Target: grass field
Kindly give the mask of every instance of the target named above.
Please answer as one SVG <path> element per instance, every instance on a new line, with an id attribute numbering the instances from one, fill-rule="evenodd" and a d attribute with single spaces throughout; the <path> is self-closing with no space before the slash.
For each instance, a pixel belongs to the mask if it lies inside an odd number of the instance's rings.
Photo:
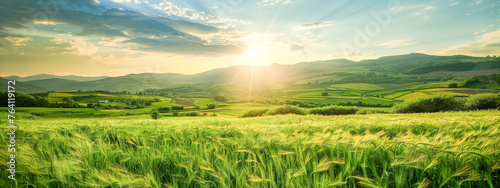
<path id="1" fill-rule="evenodd" d="M 407 94 L 396 98 L 396 100 L 412 101 L 416 100 L 420 98 L 425 98 L 429 97 L 429 94 L 422 92 L 413 92 L 408 94 Z"/>
<path id="2" fill-rule="evenodd" d="M 431 94 L 452 94 L 458 96 L 466 96 L 475 94 L 486 93 L 498 92 L 499 91 L 485 89 L 481 89 L 465 88 L 434 88 L 430 89 L 420 90 L 423 92 Z"/>
<path id="3" fill-rule="evenodd" d="M 342 88 L 358 90 L 381 90 L 385 88 L 383 87 L 378 85 L 365 83 L 349 83 L 347 84 L 333 84 L 329 86 L 332 88 Z"/>
<path id="4" fill-rule="evenodd" d="M 16 178 L 18 187 L 215 187 L 452 187 L 500 187 L 500 111 L 476 111 L 420 114 L 385 114 L 338 116 L 298 116 L 292 115 L 255 118 L 213 117 L 174 117 L 152 120 L 148 115 L 126 116 L 103 118 L 34 118 L 21 112 L 17 114 L 18 134 L 23 136 L 17 139 L 17 157 Z M 7 153 L 1 152 L 0 165 L 6 166 Z M 10 187 L 12 182 L 0 181 L 0 187 Z M 2 133 L 0 138 L 5 141 L 8 135 Z M 0 150 L 7 151 L 6 144 L 2 144 Z M 6 177 L 8 172 L 1 170 L 0 175 Z M 0 120 L 1 124 L 7 123 L 5 118 Z M 2 125 L 1 132 L 8 132 Z M 3 117 L 8 115 L 4 112 L 0 112 Z"/>
<path id="5" fill-rule="evenodd" d="M 384 96 L 384 98 L 393 99 L 398 98 L 396 97 L 400 97 L 407 94 L 412 93 L 412 91 L 401 91 L 403 92 L 398 92 Z"/>

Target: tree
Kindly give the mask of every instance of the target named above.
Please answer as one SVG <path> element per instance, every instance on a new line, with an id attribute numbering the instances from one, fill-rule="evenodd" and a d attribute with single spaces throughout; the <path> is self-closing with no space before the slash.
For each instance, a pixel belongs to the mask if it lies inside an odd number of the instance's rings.
<path id="1" fill-rule="evenodd" d="M 72 98 L 68 97 L 64 97 L 62 100 L 63 103 L 69 104 L 73 104 L 74 102 L 74 100 Z"/>
<path id="2" fill-rule="evenodd" d="M 229 101 L 229 97 L 228 97 L 224 95 L 217 95 L 213 98 L 216 100 L 222 102 L 228 102 Z"/>
<path id="3" fill-rule="evenodd" d="M 448 86 L 448 88 L 458 88 L 458 84 L 456 83 L 450 83 Z"/>
<path id="4" fill-rule="evenodd" d="M 463 84 L 462 85 L 463 87 L 468 88 L 472 87 L 476 87 L 480 85 L 481 85 L 481 80 L 480 82 L 479 78 L 475 77 L 472 77 L 472 78 L 465 80 Z"/>
<path id="5" fill-rule="evenodd" d="M 210 103 L 212 104 L 207 104 L 207 109 L 213 109 L 218 108 L 218 104 L 214 103 Z"/>
<path id="6" fill-rule="evenodd" d="M 447 80 L 452 80 L 454 78 L 451 74 L 447 74 L 444 78 L 444 80 L 449 81 Z"/>
<path id="7" fill-rule="evenodd" d="M 154 110 L 152 114 L 151 115 L 152 118 L 155 119 L 155 120 L 160 118 L 161 116 L 160 112 L 158 110 Z"/>
<path id="8" fill-rule="evenodd" d="M 326 91 L 322 93 L 322 96 L 328 96 L 328 91 L 327 93 Z"/>

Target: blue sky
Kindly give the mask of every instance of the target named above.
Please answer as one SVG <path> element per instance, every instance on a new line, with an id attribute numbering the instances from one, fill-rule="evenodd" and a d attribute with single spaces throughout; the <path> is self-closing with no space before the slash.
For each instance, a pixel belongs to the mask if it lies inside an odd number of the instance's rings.
<path id="1" fill-rule="evenodd" d="M 63 0 L 44 2 L 32 1 L 10 2 L 4 4 L 0 13 L 0 75 L 19 75 L 24 76 L 43 73 L 66 75 L 96 76 L 101 75 L 115 76 L 145 72 L 170 72 L 191 74 L 218 68 L 242 64 L 267 65 L 274 63 L 286 64 L 331 59 L 344 59 L 359 60 L 377 58 L 383 56 L 405 54 L 417 52 L 435 55 L 454 55 L 458 54 L 475 56 L 500 55 L 500 1 L 479 0 L 475 1 L 446 0 L 442 1 L 415 1 L 405 0 L 383 1 L 281 0 L 194 0 L 188 1 L 170 0 Z"/>

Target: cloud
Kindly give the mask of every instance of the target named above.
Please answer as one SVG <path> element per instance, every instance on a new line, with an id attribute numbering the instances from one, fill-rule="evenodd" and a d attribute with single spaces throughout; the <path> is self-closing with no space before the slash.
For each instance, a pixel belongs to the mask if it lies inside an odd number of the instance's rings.
<path id="1" fill-rule="evenodd" d="M 309 53 L 306 49 L 305 51 L 305 47 L 294 43 L 293 43 L 289 45 L 289 48 L 291 52 L 293 52 L 297 51 L 301 52 L 304 57 L 308 57 Z"/>
<path id="2" fill-rule="evenodd" d="M 31 1 L 11 1 L 4 3 L 0 9 L 0 38 L 22 34 L 22 30 L 36 31 L 38 27 L 50 27 L 54 25 L 68 25 L 78 29 L 66 34 L 76 37 L 63 42 L 60 38 L 51 42 L 67 45 L 63 50 L 73 49 L 72 52 L 64 52 L 55 47 L 47 48 L 56 52 L 89 55 L 95 53 L 94 44 L 85 41 L 91 38 L 105 38 L 98 45 L 121 47 L 120 45 L 128 46 L 131 42 L 146 47 L 142 48 L 134 48 L 137 50 L 158 51 L 182 54 L 227 55 L 240 52 L 232 48 L 239 45 L 231 43 L 220 43 L 216 41 L 206 46 L 207 40 L 199 37 L 211 36 L 216 37 L 224 33 L 218 28 L 213 26 L 165 17 L 148 15 L 133 11 L 115 8 L 103 10 L 103 6 L 96 0 L 78 1 L 72 0 L 56 2 L 60 4 L 51 4 L 51 8 L 55 10 L 55 14 L 40 20 L 20 19 L 24 18 L 32 18 L 35 14 L 44 12 L 44 7 L 33 0 Z M 202 12 L 198 12 L 177 7 L 170 7 L 169 10 L 174 13 L 189 16 L 194 19 L 203 19 L 209 22 L 216 22 L 218 18 Z M 58 38 L 57 33 L 52 30 L 52 38 Z M 172 40 L 179 49 L 172 46 Z M 88 51 L 79 48 L 88 47 Z M 8 33 L 12 31 L 17 31 L 20 33 Z M 89 11 L 78 11 L 82 8 Z M 23 45 L 23 41 L 15 44 Z M 169 4 L 164 1 L 165 5 Z M 36 26 L 42 24 L 44 26 Z"/>
<path id="3" fill-rule="evenodd" d="M 287 4 L 291 3 L 291 0 L 263 0 L 259 2 L 257 2 L 258 7 L 259 6 L 274 6 Z"/>
<path id="4" fill-rule="evenodd" d="M 66 54 L 73 54 L 78 55 L 91 56 L 97 52 L 97 47 L 95 47 L 92 43 L 81 40 L 80 39 L 72 40 L 60 38 L 56 38 L 49 40 L 52 42 L 57 45 L 63 46 L 63 49 L 67 50 Z M 53 48 L 51 49 L 55 49 L 57 48 Z"/>
<path id="5" fill-rule="evenodd" d="M 477 37 L 477 41 L 469 43 L 457 45 L 446 48 L 439 52 L 439 54 L 452 55 L 460 54 L 463 55 L 484 56 L 489 55 L 500 55 L 500 29 L 492 32 L 485 33 Z"/>
<path id="6" fill-rule="evenodd" d="M 49 5 L 51 4 L 49 3 L 57 3 L 58 6 L 63 9 L 70 10 L 78 10 L 79 12 L 83 12 L 95 14 L 99 14 L 105 11 L 107 8 L 102 5 L 101 4 L 98 0 L 64 0 L 60 1 L 49 1 L 44 4 Z M 56 9 L 54 8 L 54 10 L 58 10 Z"/>
<path id="7" fill-rule="evenodd" d="M 399 40 L 395 40 L 382 43 L 377 45 L 378 46 L 388 48 L 392 48 L 408 46 L 414 45 L 419 43 L 412 42 L 411 43 L 412 39 L 401 39 Z"/>
<path id="8" fill-rule="evenodd" d="M 436 8 L 437 7 L 433 6 L 421 4 L 422 5 L 408 5 L 392 7 L 390 9 L 391 12 L 398 13 L 405 11 L 426 11 L 431 10 Z"/>
<path id="9" fill-rule="evenodd" d="M 8 37 L 4 37 L 3 39 L 12 43 L 13 45 L 18 46 L 25 46 L 28 44 L 24 43 L 28 41 L 33 41 L 33 39 L 32 38 L 24 37 L 18 37 L 6 36 Z"/>
<path id="10" fill-rule="evenodd" d="M 334 21 L 326 21 L 324 22 L 319 22 L 304 24 L 299 27 L 303 28 L 320 28 L 327 27 L 335 23 Z"/>
<path id="11" fill-rule="evenodd" d="M 128 3 L 137 4 L 141 4 L 142 2 L 138 0 L 111 0 L 111 1 L 119 3 Z"/>
<path id="12" fill-rule="evenodd" d="M 198 12 L 198 11 L 187 8 L 182 8 L 178 6 L 171 2 L 167 1 L 164 0 L 157 5 L 152 5 L 153 8 L 156 9 L 164 11 L 165 13 L 169 15 L 173 15 L 181 17 L 190 19 L 191 20 L 200 20 L 204 21 L 208 23 L 218 23 L 227 22 L 228 20 L 217 17 L 204 12 Z"/>
<path id="13" fill-rule="evenodd" d="M 168 52 L 173 53 L 190 55 L 194 54 L 202 56 L 221 56 L 229 54 L 237 54 L 242 53 L 246 50 L 246 46 L 238 45 L 206 45 L 202 43 L 194 41 L 192 42 L 188 42 L 180 38 L 151 39 L 147 38 L 135 38 L 124 42 L 139 44 L 141 46 L 136 49 L 139 50 L 154 52 Z"/>
<path id="14" fill-rule="evenodd" d="M 121 43 L 129 39 L 124 37 L 120 37 L 112 38 L 102 37 L 101 41 L 97 43 L 100 45 L 110 47 L 116 47 L 120 46 Z"/>
<path id="15" fill-rule="evenodd" d="M 304 46 L 302 46 L 295 44 L 290 44 L 289 48 L 291 49 L 289 50 L 293 52 L 294 51 L 299 51 L 304 50 Z"/>
<path id="16" fill-rule="evenodd" d="M 500 38 L 500 28 L 499 30 L 487 33 L 484 34 L 480 36 L 482 38 L 478 41 L 482 42 L 485 42 L 489 40 L 495 39 L 496 38 Z"/>
<path id="17" fill-rule="evenodd" d="M 456 2 L 452 2 L 451 1 L 450 6 L 455 6 L 459 4 L 459 2 L 458 2 L 454 1 Z"/>

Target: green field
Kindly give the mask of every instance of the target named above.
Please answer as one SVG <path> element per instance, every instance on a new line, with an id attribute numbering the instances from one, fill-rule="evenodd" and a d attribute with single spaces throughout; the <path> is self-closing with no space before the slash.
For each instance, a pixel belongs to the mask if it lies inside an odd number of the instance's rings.
<path id="1" fill-rule="evenodd" d="M 425 98 L 429 96 L 429 94 L 422 92 L 411 92 L 413 93 L 406 94 L 402 96 L 396 98 L 396 100 L 413 101 L 420 98 Z"/>
<path id="2" fill-rule="evenodd" d="M 358 90 L 381 90 L 385 88 L 378 85 L 365 83 L 349 83 L 347 84 L 334 84 L 330 85 L 330 87 L 335 88 L 342 88 Z"/>
<path id="3" fill-rule="evenodd" d="M 387 114 L 336 116 L 303 116 L 291 115 L 256 118 L 212 117 L 175 117 L 152 120 L 148 115 L 74 119 L 70 118 L 43 118 L 17 113 L 18 134 L 22 136 L 16 144 L 19 164 L 30 164 L 17 166 L 17 187 L 235 187 L 454 187 L 498 187 L 500 183 L 500 148 L 498 144 L 500 133 L 500 111 L 487 111 L 434 113 L 428 114 Z M 7 155 L 4 151 L 0 156 L 0 164 L 6 167 Z M 0 181 L 0 187 L 13 186 L 12 182 Z M 7 134 L 1 134 L 1 140 L 7 140 Z M 0 175 L 6 177 L 8 172 L 1 170 Z M 6 145 L 2 144 L 0 150 L 7 151 Z M 2 126 L 3 133 L 8 131 Z M 2 111 L 2 116 L 8 115 Z"/>

